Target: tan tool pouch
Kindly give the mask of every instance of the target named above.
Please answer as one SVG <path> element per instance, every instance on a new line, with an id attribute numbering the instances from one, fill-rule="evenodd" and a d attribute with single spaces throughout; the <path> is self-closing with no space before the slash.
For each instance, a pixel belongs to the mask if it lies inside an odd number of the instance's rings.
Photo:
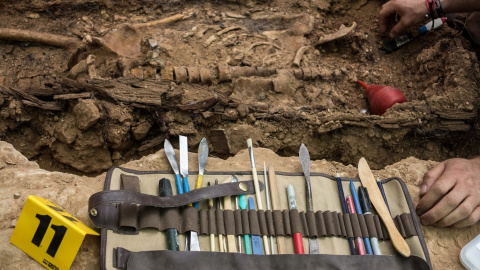
<path id="1" fill-rule="evenodd" d="M 320 269 L 401 269 L 431 269 L 429 255 L 407 188 L 401 179 L 391 178 L 382 181 L 393 218 L 398 229 L 409 245 L 412 256 L 405 258 L 397 253 L 388 239 L 388 234 L 378 216 L 373 211 L 372 215 L 343 214 L 341 207 L 335 177 L 312 172 L 311 177 L 314 211 L 305 212 L 305 182 L 303 174 L 275 172 L 281 210 L 226 210 L 208 209 L 207 199 L 241 195 L 254 196 L 254 191 L 251 172 L 225 172 L 205 173 L 203 184 L 217 180 L 221 183 L 232 174 L 241 182 L 215 185 L 180 195 L 168 197 L 158 197 L 158 181 L 163 178 L 170 179 L 174 195 L 176 194 L 175 177 L 171 172 L 146 172 L 114 167 L 107 174 L 104 191 L 92 195 L 89 201 L 89 212 L 92 222 L 101 229 L 102 257 L 102 269 L 250 269 L 291 269 L 301 267 Z M 245 234 L 255 235 L 284 236 L 288 255 L 248 255 L 237 253 L 210 252 L 210 234 L 241 236 Z M 378 237 L 382 255 L 368 256 L 350 255 L 348 237 Z M 294 255 L 292 235 L 298 232 L 303 235 L 305 250 L 308 254 L 308 237 L 318 237 L 321 255 Z M 164 230 L 174 227 L 179 233 L 180 251 L 166 251 L 166 240 Z M 198 233 L 201 252 L 185 251 L 185 232 L 194 230 Z M 286 188 L 289 183 L 295 187 L 298 210 L 288 210 Z M 349 179 L 341 179 L 345 195 L 350 194 Z M 189 185 L 194 188 L 197 176 L 189 175 Z M 185 205 L 196 201 L 200 201 L 199 209 Z M 261 184 L 264 206 L 266 198 L 265 193 Z M 358 179 L 353 179 L 356 186 L 360 185 Z M 264 183 L 263 175 L 259 175 L 259 180 Z"/>

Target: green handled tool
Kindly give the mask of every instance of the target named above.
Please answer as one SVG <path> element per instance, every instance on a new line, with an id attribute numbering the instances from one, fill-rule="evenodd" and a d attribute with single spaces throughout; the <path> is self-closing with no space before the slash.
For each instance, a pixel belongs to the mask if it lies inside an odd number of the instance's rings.
<path id="1" fill-rule="evenodd" d="M 177 230 L 174 228 L 170 228 L 166 230 L 167 246 L 168 250 L 170 250 L 179 251 L 178 234 Z M 173 195 L 170 180 L 165 178 L 162 178 L 159 182 L 159 196 L 162 197 L 166 197 L 171 196 Z"/>
<path id="2" fill-rule="evenodd" d="M 251 244 L 250 235 L 246 234 L 245 233 L 244 238 L 245 254 L 252 254 L 252 249 Z M 247 200 L 245 195 L 240 195 L 239 198 L 239 206 L 241 210 L 247 210 L 248 204 L 247 205 Z"/>

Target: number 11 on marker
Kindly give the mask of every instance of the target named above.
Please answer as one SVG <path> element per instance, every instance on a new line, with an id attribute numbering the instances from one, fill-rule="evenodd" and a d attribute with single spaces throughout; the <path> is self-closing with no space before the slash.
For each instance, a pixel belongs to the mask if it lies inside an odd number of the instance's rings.
<path id="1" fill-rule="evenodd" d="M 18 247 L 48 269 L 55 270 L 60 270 L 69 269 L 81 245 L 86 234 L 98 235 L 98 234 L 60 207 L 45 199 L 30 195 L 26 201 L 11 238 L 10 242 Z"/>
<path id="2" fill-rule="evenodd" d="M 55 232 L 53 237 L 47 249 L 47 254 L 54 257 L 64 237 L 67 230 L 66 226 L 60 225 L 60 226 L 51 224 L 51 228 Z M 48 215 L 44 215 L 36 214 L 36 218 L 40 219 L 40 222 L 34 235 L 32 241 L 32 243 L 39 247 L 45 235 L 52 218 Z"/>

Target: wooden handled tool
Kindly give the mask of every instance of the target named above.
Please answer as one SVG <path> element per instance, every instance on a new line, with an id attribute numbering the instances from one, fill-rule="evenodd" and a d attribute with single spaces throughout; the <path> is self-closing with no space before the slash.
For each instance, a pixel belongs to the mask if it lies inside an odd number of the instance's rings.
<path id="1" fill-rule="evenodd" d="M 406 257 L 410 257 L 410 249 L 404 238 L 401 235 L 396 227 L 384 201 L 376 182 L 375 178 L 366 160 L 362 157 L 359 161 L 358 167 L 359 175 L 362 185 L 368 189 L 370 197 L 370 199 L 378 214 L 384 223 L 394 247 L 402 256 Z"/>
<path id="2" fill-rule="evenodd" d="M 226 235 L 227 241 L 227 246 L 228 252 L 238 252 L 237 248 L 236 243 L 235 235 Z M 234 210 L 232 205 L 231 196 L 227 196 L 223 198 L 224 202 L 224 210 Z M 232 176 L 231 176 L 227 178 L 223 183 L 228 183 L 232 182 Z"/>
<path id="3" fill-rule="evenodd" d="M 280 207 L 278 191 L 276 179 L 275 169 L 271 166 L 269 168 L 269 183 L 271 195 L 272 206 L 273 210 L 282 210 Z M 278 236 L 277 237 L 277 246 L 278 254 L 287 254 L 285 243 L 285 237 L 280 235 Z"/>

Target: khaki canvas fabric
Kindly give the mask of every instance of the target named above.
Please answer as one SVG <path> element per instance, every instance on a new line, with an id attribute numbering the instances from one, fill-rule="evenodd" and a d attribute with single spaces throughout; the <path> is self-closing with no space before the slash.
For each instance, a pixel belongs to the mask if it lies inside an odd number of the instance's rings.
<path id="1" fill-rule="evenodd" d="M 155 229 L 141 229 L 138 233 L 132 234 L 119 233 L 112 230 L 102 230 L 102 252 L 105 262 L 102 266 L 106 269 L 115 269 L 112 263 L 115 259 L 114 249 L 121 247 L 133 252 L 165 250 L 166 244 L 165 234 Z M 173 193 L 177 195 L 174 174 L 167 172 L 142 172 L 119 168 L 114 168 L 107 175 L 105 186 L 106 190 L 118 190 L 123 189 L 121 182 L 121 174 L 138 176 L 139 188 L 141 193 L 158 196 L 158 180 L 164 177 L 171 180 Z M 311 178 L 314 211 L 342 211 L 336 182 L 332 176 L 315 173 L 312 173 Z M 305 179 L 302 173 L 284 173 L 277 170 L 276 178 L 281 208 L 288 209 L 286 187 L 290 184 L 294 185 L 299 212 L 306 212 Z M 399 179 L 388 179 L 384 185 L 392 215 L 393 216 L 411 212 L 408 192 Z M 343 255 L 351 255 L 347 238 L 333 236 L 318 237 L 320 254 Z M 210 181 L 212 185 L 216 178 L 221 183 L 232 174 L 242 181 L 252 180 L 251 172 L 244 171 L 240 172 L 218 172 L 212 173 L 206 172 L 204 178 L 204 187 Z M 418 257 L 425 262 L 429 261 L 428 254 L 422 245 L 421 231 L 419 231 L 420 236 L 410 236 L 406 240 L 410 247 L 413 256 Z M 382 254 L 387 255 L 400 256 L 394 249 L 389 240 L 379 241 Z M 210 240 L 208 235 L 200 235 L 199 240 L 202 251 L 210 251 Z M 293 250 L 292 237 L 286 236 L 285 241 L 288 254 L 294 254 Z M 342 183 L 346 195 L 350 194 L 349 179 L 343 179 Z M 179 240 L 180 250 L 185 250 L 185 234 L 179 234 Z M 193 171 L 189 176 L 190 187 L 194 187 L 197 176 Z M 304 237 L 303 240 L 306 253 L 308 253 L 308 238 Z M 208 208 L 206 200 L 201 202 L 199 209 Z M 266 203 L 265 189 L 261 193 L 264 207 Z M 259 173 L 259 181 L 264 182 L 264 176 Z M 357 188 L 360 184 L 359 179 L 354 179 Z M 140 255 L 148 257 L 146 252 Z"/>

